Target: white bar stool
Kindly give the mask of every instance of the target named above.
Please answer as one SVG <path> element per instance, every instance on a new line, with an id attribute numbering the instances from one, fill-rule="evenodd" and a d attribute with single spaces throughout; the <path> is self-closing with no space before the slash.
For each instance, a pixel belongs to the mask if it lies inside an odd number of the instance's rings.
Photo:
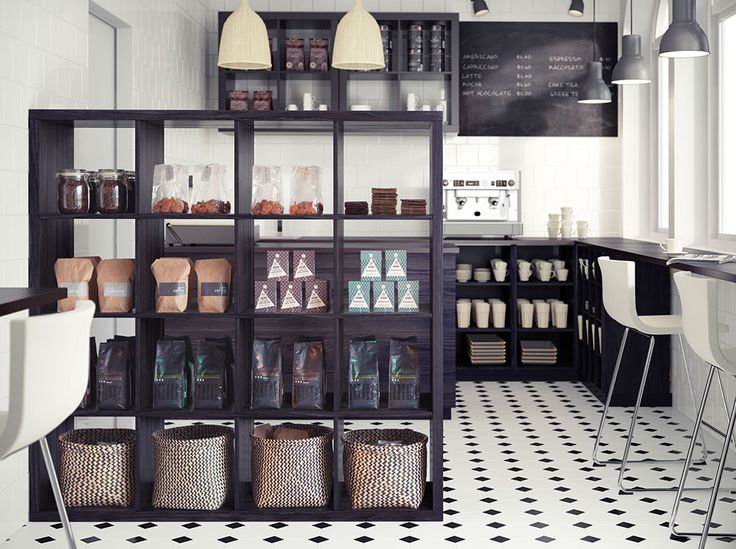
<path id="1" fill-rule="evenodd" d="M 96 305 L 91 301 L 78 301 L 74 311 L 37 316 L 10 321 L 10 377 L 9 406 L 7 412 L 0 410 L 0 461 L 34 443 L 39 443 L 58 511 L 66 534 L 69 548 L 77 548 L 64 505 L 58 480 L 46 438 L 49 433 L 72 414 L 82 400 L 87 385 L 89 372 L 89 345 L 90 329 Z"/>
<path id="2" fill-rule="evenodd" d="M 606 401 L 596 437 L 593 453 L 593 460 L 596 465 L 619 462 L 616 460 L 599 460 L 598 453 L 616 383 L 619 375 L 625 347 L 629 332 L 633 330 L 649 338 L 650 341 L 644 369 L 621 463 L 618 481 L 619 489 L 625 493 L 659 491 L 676 491 L 677 486 L 659 488 L 633 487 L 623 486 L 628 463 L 646 462 L 653 463 L 681 463 L 684 459 L 670 459 L 656 460 L 647 458 L 640 460 L 629 460 L 633 437 L 639 418 L 641 404 L 649 372 L 655 344 L 655 336 L 668 335 L 678 335 L 685 365 L 686 376 L 694 409 L 696 403 L 682 338 L 682 317 L 678 315 L 665 315 L 643 316 L 638 315 L 636 307 L 635 264 L 631 261 L 612 260 L 608 257 L 599 257 L 598 261 L 602 278 L 602 291 L 603 303 L 607 313 L 617 322 L 625 327 Z M 701 433 L 702 461 L 706 460 L 707 452 L 704 438 Z"/>
<path id="3" fill-rule="evenodd" d="M 676 527 L 676 520 L 692 461 L 696 438 L 701 431 L 706 406 L 714 376 L 718 379 L 723 400 L 725 405 L 726 398 L 721 379 L 721 373 L 736 379 L 736 348 L 721 348 L 719 340 L 719 327 L 717 319 L 718 304 L 717 295 L 717 281 L 709 278 L 695 278 L 688 272 L 677 272 L 674 277 L 680 296 L 682 305 L 684 334 L 689 344 L 698 356 L 710 366 L 702 399 L 698 410 L 692 437 L 669 524 L 671 533 L 677 536 L 700 536 L 700 549 L 704 549 L 709 535 L 733 537 L 736 533 L 709 532 L 727 460 L 729 447 L 733 440 L 736 423 L 736 398 L 729 413 L 727 403 L 728 426 L 724 434 L 724 442 L 720 456 L 702 531 L 698 532 L 679 532 Z"/>

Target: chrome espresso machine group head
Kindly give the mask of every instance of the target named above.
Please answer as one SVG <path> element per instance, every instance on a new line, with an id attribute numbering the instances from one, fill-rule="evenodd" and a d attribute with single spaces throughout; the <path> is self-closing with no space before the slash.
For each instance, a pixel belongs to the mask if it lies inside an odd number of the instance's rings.
<path id="1" fill-rule="evenodd" d="M 517 236 L 522 234 L 520 198 L 521 183 L 519 171 L 509 170 L 479 170 L 475 171 L 446 169 L 443 181 L 444 209 L 444 229 L 446 237 L 467 237 L 471 238 Z"/>

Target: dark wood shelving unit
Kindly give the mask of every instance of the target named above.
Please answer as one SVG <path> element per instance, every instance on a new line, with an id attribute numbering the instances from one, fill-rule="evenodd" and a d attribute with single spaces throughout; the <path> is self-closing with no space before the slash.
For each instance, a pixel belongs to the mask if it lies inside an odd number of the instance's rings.
<path id="1" fill-rule="evenodd" d="M 332 60 L 334 38 L 337 25 L 344 14 L 340 12 L 260 12 L 272 41 L 272 70 L 238 71 L 219 69 L 218 109 L 228 109 L 228 92 L 237 89 L 248 89 L 251 101 L 253 91 L 269 89 L 273 92 L 274 110 L 285 111 L 290 102 L 302 108 L 301 97 L 290 96 L 291 82 L 313 81 L 313 94 L 317 103 L 327 104 L 330 110 L 349 111 L 352 103 L 366 103 L 350 96 L 351 82 L 367 81 L 384 82 L 389 86 L 388 97 L 391 111 L 404 111 L 406 107 L 405 95 L 410 92 L 418 93 L 417 83 L 443 83 L 447 105 L 447 120 L 443 131 L 458 133 L 459 126 L 459 15 L 455 13 L 423 13 L 419 12 L 373 13 L 378 23 L 388 25 L 391 30 L 393 46 L 391 68 L 386 71 L 343 71 L 331 68 L 327 71 L 286 71 L 285 66 L 285 41 L 287 37 L 305 38 L 305 68 L 308 68 L 309 38 L 329 38 L 328 61 Z M 411 23 L 421 23 L 425 25 L 424 65 L 427 70 L 419 72 L 408 71 L 408 30 Z M 439 23 L 445 26 L 445 40 L 444 71 L 429 71 L 429 25 Z M 225 21 L 231 12 L 218 12 L 218 41 Z M 431 107 L 435 108 L 435 101 L 430 101 Z M 330 98 L 319 97 L 320 93 Z"/>
<path id="2" fill-rule="evenodd" d="M 135 417 L 136 433 L 136 502 L 129 508 L 70 508 L 69 515 L 73 521 L 289 520 L 414 521 L 443 519 L 443 315 L 442 162 L 443 123 L 440 113 L 412 112 L 282 112 L 33 110 L 29 112 L 29 285 L 33 288 L 56 286 L 53 267 L 56 258 L 74 256 L 74 218 L 135 219 L 135 312 L 117 315 L 100 314 L 98 318 L 135 318 L 136 356 L 133 387 L 134 405 L 131 410 L 79 410 L 47 437 L 55 463 L 59 463 L 58 435 L 74 428 L 74 417 Z M 330 252 L 331 312 L 322 314 L 255 314 L 252 290 L 269 241 L 255 241 L 255 216 L 250 214 L 255 142 L 260 131 L 276 128 L 286 132 L 292 125 L 296 131 L 332 132 L 333 139 L 333 179 L 331 187 L 336 213 L 318 218 L 332 221 L 332 237 L 315 246 L 296 239 L 292 246 L 314 248 L 319 253 Z M 234 135 L 235 181 L 234 214 L 222 217 L 233 219 L 234 243 L 221 254 L 205 247 L 203 253 L 212 256 L 230 255 L 234 261 L 233 307 L 225 314 L 202 314 L 192 311 L 179 314 L 156 314 L 154 305 L 155 283 L 149 267 L 155 259 L 168 255 L 188 256 L 192 248 L 165 247 L 165 221 L 173 218 L 149 214 L 154 165 L 164 162 L 165 128 L 231 128 Z M 354 217 L 343 215 L 344 162 L 343 143 L 352 132 L 387 132 L 398 128 L 421 132 L 428 137 L 429 167 L 428 235 L 419 239 L 362 237 L 354 240 L 345 237 L 345 221 Z M 398 419 L 425 421 L 429 424 L 428 462 L 431 481 L 427 484 L 424 501 L 419 509 L 351 509 L 343 487 L 341 437 L 347 421 Z M 250 434 L 255 421 L 287 419 L 323 420 L 332 423 L 335 433 L 332 501 L 327 507 L 314 509 L 258 509 L 251 495 Z M 163 428 L 166 419 L 211 419 L 234 422 L 235 438 L 231 501 L 218 511 L 182 511 L 152 508 L 153 466 L 152 433 Z M 119 216 L 67 216 L 58 214 L 55 175 L 59 169 L 74 165 L 74 129 L 87 127 L 135 128 L 136 213 Z M 329 398 L 326 410 L 250 410 L 250 365 L 253 340 L 260 332 L 278 329 L 280 334 L 303 334 L 305 318 L 324 329 Z M 167 333 L 190 334 L 204 328 L 215 334 L 221 330 L 233 337 L 236 358 L 228 407 L 224 410 L 154 410 L 152 389 L 156 340 Z M 379 410 L 350 410 L 343 404 L 347 377 L 347 339 L 355 333 L 375 334 L 381 342 L 392 336 L 417 335 L 427 364 L 419 410 L 389 410 L 383 401 Z M 411 255 L 418 250 L 429 258 L 417 269 L 422 307 L 417 314 L 355 314 L 344 312 L 344 286 L 356 268 L 358 249 L 392 249 L 405 245 Z M 30 521 L 58 521 L 50 485 L 36 444 L 29 452 L 30 490 Z M 54 304 L 33 308 L 32 315 L 55 310 Z"/>

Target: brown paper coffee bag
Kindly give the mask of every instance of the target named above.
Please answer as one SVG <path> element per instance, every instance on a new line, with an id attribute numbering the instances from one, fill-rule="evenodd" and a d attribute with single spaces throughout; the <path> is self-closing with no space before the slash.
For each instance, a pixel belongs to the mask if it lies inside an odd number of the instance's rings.
<path id="1" fill-rule="evenodd" d="M 151 266 L 151 270 L 156 280 L 156 312 L 173 313 L 185 312 L 188 305 L 191 268 L 191 261 L 187 258 L 158 258 Z"/>
<path id="2" fill-rule="evenodd" d="M 96 269 L 99 298 L 99 308 L 101 313 L 128 313 L 134 308 L 134 299 L 133 282 L 135 274 L 135 259 L 110 259 L 100 261 Z"/>
<path id="3" fill-rule="evenodd" d="M 231 275 L 232 267 L 229 261 L 222 258 L 216 259 L 206 259 L 195 261 L 194 268 L 197 279 L 197 300 L 199 313 L 225 313 L 230 305 L 231 293 Z"/>
<path id="4" fill-rule="evenodd" d="M 63 312 L 74 310 L 77 300 L 91 300 L 97 303 L 97 288 L 95 268 L 100 261 L 100 257 L 79 257 L 77 258 L 60 258 L 55 262 L 54 269 L 58 288 L 67 288 L 67 298 L 62 299 L 57 302 L 57 312 Z"/>

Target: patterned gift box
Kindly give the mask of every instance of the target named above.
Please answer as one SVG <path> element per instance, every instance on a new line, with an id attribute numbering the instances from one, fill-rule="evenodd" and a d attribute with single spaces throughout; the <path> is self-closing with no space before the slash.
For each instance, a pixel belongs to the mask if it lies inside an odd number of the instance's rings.
<path id="1" fill-rule="evenodd" d="M 373 281 L 373 312 L 384 313 L 391 313 L 395 312 L 395 281 Z"/>
<path id="2" fill-rule="evenodd" d="M 382 279 L 382 252 L 375 250 L 363 250 L 361 253 L 361 280 L 378 281 Z"/>
<path id="3" fill-rule="evenodd" d="M 307 312 L 328 312 L 329 308 L 329 280 L 316 280 L 309 283 L 305 283 L 304 302 L 304 310 Z"/>
<path id="4" fill-rule="evenodd" d="M 280 282 L 279 285 L 280 306 L 279 308 L 281 312 L 298 312 L 302 311 L 303 293 L 303 284 L 299 281 L 290 281 L 288 282 Z"/>
<path id="5" fill-rule="evenodd" d="M 263 281 L 256 281 L 254 288 L 254 295 L 255 311 L 263 313 L 273 313 L 278 311 L 278 282 L 275 280 L 267 280 Z"/>
<path id="6" fill-rule="evenodd" d="M 265 253 L 267 258 L 266 266 L 267 280 L 288 281 L 289 277 L 289 251 L 273 250 L 269 250 Z"/>
<path id="7" fill-rule="evenodd" d="M 292 253 L 292 280 L 299 281 L 303 281 L 307 284 L 313 282 L 315 279 L 316 266 L 315 255 L 315 250 L 294 250 Z"/>
<path id="8" fill-rule="evenodd" d="M 370 312 L 370 281 L 348 281 L 348 311 L 354 313 L 366 313 Z"/>
<path id="9" fill-rule="evenodd" d="M 388 280 L 398 281 L 407 279 L 407 254 L 406 250 L 385 250 L 385 279 Z"/>
<path id="10" fill-rule="evenodd" d="M 399 312 L 419 312 L 419 282 L 415 280 L 410 281 L 404 280 L 399 280 L 397 283 L 397 307 Z"/>

